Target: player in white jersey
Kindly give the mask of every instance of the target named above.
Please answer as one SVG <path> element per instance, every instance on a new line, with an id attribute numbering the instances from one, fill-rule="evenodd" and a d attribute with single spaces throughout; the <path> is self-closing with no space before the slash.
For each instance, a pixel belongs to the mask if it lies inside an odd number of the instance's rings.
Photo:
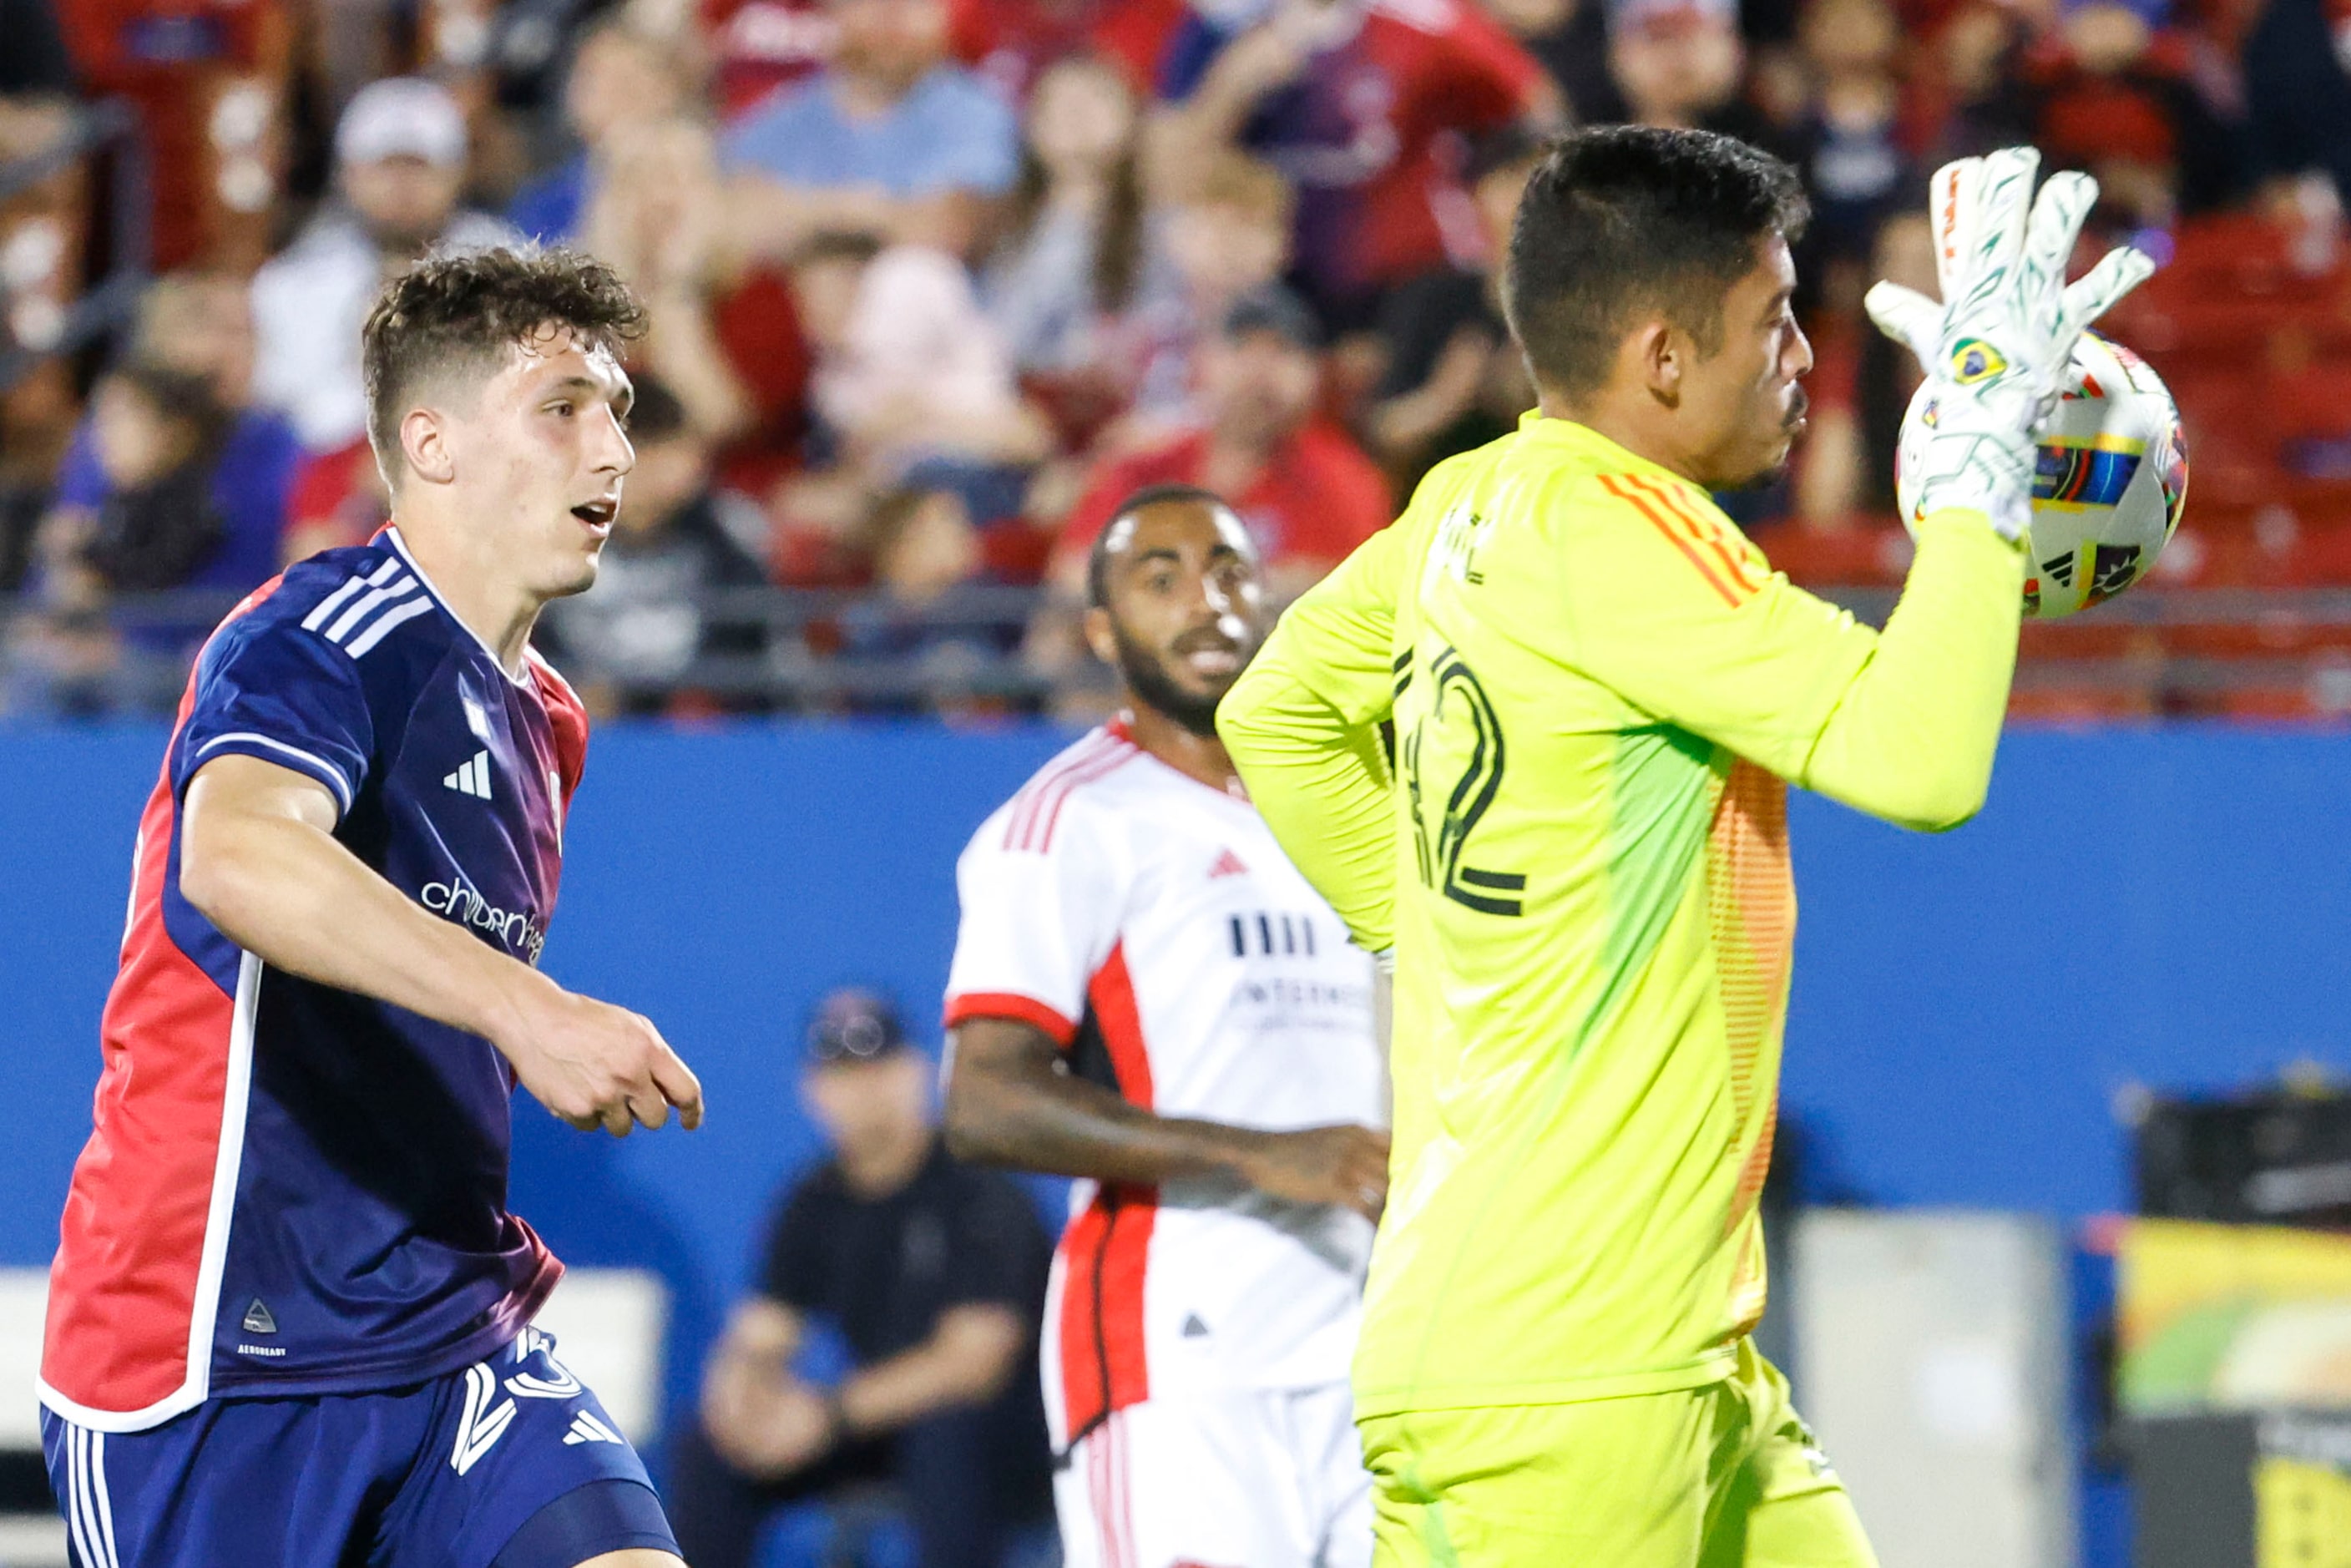
<path id="1" fill-rule="evenodd" d="M 1374 1023 L 1374 964 L 1284 855 L 1246 797 L 1213 727 L 1215 706 L 1267 633 L 1259 561 L 1238 518 L 1209 492 L 1165 486 L 1137 494 L 1102 532 L 1090 567 L 1089 643 L 1123 676 L 1127 712 L 1062 753 L 980 827 L 957 866 L 963 920 L 949 981 L 948 1140 L 958 1156 L 1081 1177 L 1056 1260 L 1042 1341 L 1043 1381 L 1057 1458 L 1056 1499 L 1067 1568 L 1360 1568 L 1371 1556 L 1369 1495 L 1347 1389 L 1365 1263 L 1386 1184 L 1385 1084 Z"/>

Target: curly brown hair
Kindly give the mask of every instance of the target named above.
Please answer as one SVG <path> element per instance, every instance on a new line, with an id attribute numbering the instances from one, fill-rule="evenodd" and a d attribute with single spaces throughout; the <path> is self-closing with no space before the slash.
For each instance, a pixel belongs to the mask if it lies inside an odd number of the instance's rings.
<path id="1" fill-rule="evenodd" d="M 495 373 L 509 350 L 554 329 L 616 352 L 645 330 L 645 310 L 618 274 L 606 264 L 571 247 L 521 246 L 433 254 L 385 286 L 363 327 L 363 375 L 370 441 L 388 479 L 397 479 L 400 423 L 414 391 L 423 381 L 459 369 L 486 378 Z"/>

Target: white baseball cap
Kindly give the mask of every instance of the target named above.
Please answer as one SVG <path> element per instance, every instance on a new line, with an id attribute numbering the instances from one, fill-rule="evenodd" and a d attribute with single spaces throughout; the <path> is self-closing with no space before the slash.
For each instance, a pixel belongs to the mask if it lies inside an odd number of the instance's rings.
<path id="1" fill-rule="evenodd" d="M 452 96 L 439 85 L 423 78 L 404 77 L 375 80 L 354 96 L 341 116 L 334 140 L 339 162 L 362 164 L 397 156 L 413 156 L 439 167 L 456 167 L 465 162 L 468 138 L 463 112 Z"/>

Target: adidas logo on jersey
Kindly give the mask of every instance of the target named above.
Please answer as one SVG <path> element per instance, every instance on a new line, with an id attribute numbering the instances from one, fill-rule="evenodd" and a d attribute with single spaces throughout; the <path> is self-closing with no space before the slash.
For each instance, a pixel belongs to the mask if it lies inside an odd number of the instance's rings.
<path id="1" fill-rule="evenodd" d="M 1247 875 L 1249 869 L 1231 849 L 1226 848 L 1209 870 L 1208 878 L 1214 880 L 1233 875 Z"/>
<path id="2" fill-rule="evenodd" d="M 443 779 L 444 787 L 484 800 L 491 800 L 489 752 L 486 749 L 476 753 L 472 758 Z"/>
<path id="3" fill-rule="evenodd" d="M 275 1334 L 277 1331 L 273 1316 L 264 1302 L 257 1297 L 251 1301 L 242 1319 L 242 1327 L 247 1333 L 265 1335 Z"/>
<path id="4" fill-rule="evenodd" d="M 590 1412 L 582 1411 L 576 1414 L 568 1433 L 563 1441 L 567 1447 L 593 1442 L 622 1443 L 621 1437 Z"/>

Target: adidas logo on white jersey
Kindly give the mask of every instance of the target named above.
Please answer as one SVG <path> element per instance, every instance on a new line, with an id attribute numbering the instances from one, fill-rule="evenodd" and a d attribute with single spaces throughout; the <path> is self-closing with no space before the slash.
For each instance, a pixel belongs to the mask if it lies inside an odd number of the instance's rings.
<path id="1" fill-rule="evenodd" d="M 485 749 L 476 753 L 472 758 L 443 779 L 444 787 L 484 800 L 491 800 L 489 752 Z"/>

